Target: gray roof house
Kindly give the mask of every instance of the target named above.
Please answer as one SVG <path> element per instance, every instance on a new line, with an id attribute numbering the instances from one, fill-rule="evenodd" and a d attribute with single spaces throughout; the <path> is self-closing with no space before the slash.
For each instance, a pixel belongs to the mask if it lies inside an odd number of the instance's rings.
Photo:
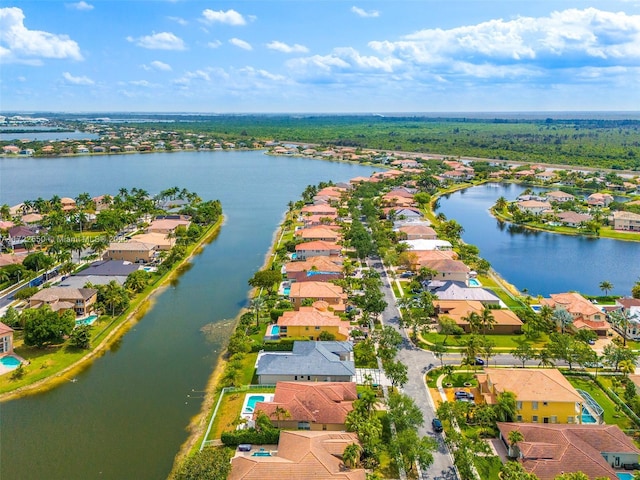
<path id="1" fill-rule="evenodd" d="M 94 262 L 87 268 L 77 273 L 76 276 L 122 276 L 126 277 L 131 273 L 139 269 L 140 265 L 125 261 L 119 260 L 103 260 Z"/>
<path id="2" fill-rule="evenodd" d="M 274 385 L 279 381 L 352 382 L 355 377 L 355 364 L 353 358 L 353 344 L 349 342 L 327 341 L 295 341 L 292 352 L 265 352 L 260 354 L 257 361 L 258 384 Z"/>
<path id="3" fill-rule="evenodd" d="M 468 287 L 465 283 L 457 281 L 432 281 L 430 282 L 425 282 L 425 286 L 429 291 L 437 296 L 441 300 L 475 300 L 487 305 L 491 304 L 496 305 L 502 305 L 499 297 L 487 289 L 476 287 Z"/>

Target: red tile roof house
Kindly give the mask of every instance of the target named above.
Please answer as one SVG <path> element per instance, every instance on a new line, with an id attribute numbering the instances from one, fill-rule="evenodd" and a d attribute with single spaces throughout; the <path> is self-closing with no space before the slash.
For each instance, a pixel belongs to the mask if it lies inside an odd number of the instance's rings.
<path id="1" fill-rule="evenodd" d="M 356 433 L 312 431 L 281 431 L 277 450 L 269 456 L 253 456 L 253 452 L 240 453 L 231 460 L 232 467 L 228 480 L 285 480 L 304 479 L 331 480 L 365 480 L 366 476 L 364 469 L 347 469 L 341 459 L 346 446 L 359 443 Z"/>
<path id="2" fill-rule="evenodd" d="M 301 208 L 301 216 L 319 215 L 326 216 L 337 216 L 337 209 L 328 205 L 311 205 Z"/>
<path id="3" fill-rule="evenodd" d="M 348 321 L 344 321 L 339 317 L 328 310 L 326 302 L 315 302 L 314 306 L 306 307 L 300 307 L 299 310 L 289 311 L 285 311 L 277 321 L 280 331 L 280 338 L 286 338 L 287 336 L 296 337 L 306 337 L 310 340 L 318 341 L 322 332 L 332 333 L 337 341 L 345 341 L 349 339 L 351 327 Z"/>
<path id="4" fill-rule="evenodd" d="M 572 195 L 561 191 L 552 191 L 545 194 L 549 202 L 556 202 L 561 203 L 573 200 L 577 198 Z"/>
<path id="5" fill-rule="evenodd" d="M 258 402 L 254 408 L 254 421 L 259 411 L 263 411 L 277 428 L 292 430 L 330 431 L 344 431 L 347 414 L 353 410 L 353 401 L 358 399 L 355 382 L 277 382 L 274 397 L 271 402 Z M 284 417 L 278 415 L 281 408 L 287 412 Z"/>
<path id="6" fill-rule="evenodd" d="M 424 225 L 404 225 L 397 230 L 402 233 L 406 234 L 406 239 L 411 240 L 422 239 L 433 240 L 437 239 L 437 234 L 435 230 L 431 227 Z"/>
<path id="7" fill-rule="evenodd" d="M 181 216 L 178 216 L 181 218 L 157 218 L 151 222 L 147 229 L 147 233 L 159 233 L 168 234 L 174 232 L 177 227 L 182 226 L 188 229 L 191 223 L 190 218 Z"/>
<path id="8" fill-rule="evenodd" d="M 604 193 L 593 193 L 587 197 L 587 203 L 589 206 L 606 207 L 610 205 L 614 201 L 614 197 L 612 195 Z"/>
<path id="9" fill-rule="evenodd" d="M 518 207 L 521 211 L 525 211 L 537 215 L 539 215 L 546 212 L 551 210 L 551 205 L 548 201 L 528 200 L 517 202 Z"/>
<path id="10" fill-rule="evenodd" d="M 330 308 L 336 311 L 345 311 L 347 296 L 343 291 L 342 287 L 333 284 L 328 282 L 319 282 L 311 281 L 309 282 L 297 282 L 292 284 L 290 288 L 289 297 L 296 310 L 300 309 L 302 305 L 302 301 L 306 299 L 320 300 L 328 303 Z"/>
<path id="11" fill-rule="evenodd" d="M 53 311 L 62 312 L 68 310 L 73 310 L 77 316 L 83 317 L 88 315 L 93 312 L 94 306 L 97 300 L 97 290 L 92 288 L 51 287 L 39 291 L 29 299 L 29 308 L 38 308 L 44 305 L 49 305 Z"/>
<path id="12" fill-rule="evenodd" d="M 308 216 L 304 216 L 300 218 L 303 223 L 305 228 L 316 226 L 321 226 L 319 225 L 327 226 L 332 225 L 337 218 L 337 215 L 328 216 L 326 215 L 312 215 Z"/>
<path id="13" fill-rule="evenodd" d="M 591 479 L 606 478 L 617 480 L 616 470 L 621 470 L 626 465 L 637 464 L 640 452 L 631 439 L 624 434 L 617 425 L 593 424 L 572 425 L 566 424 L 499 423 L 497 423 L 501 439 L 509 449 L 508 434 L 514 430 L 519 431 L 525 439 L 518 443 L 514 450 L 518 453 L 518 460 L 528 472 L 535 474 L 541 480 L 551 480 L 563 473 L 582 471 Z"/>
<path id="14" fill-rule="evenodd" d="M 305 260 L 305 259 L 318 256 L 331 257 L 340 255 L 342 247 L 335 243 L 320 241 L 310 241 L 312 242 L 307 242 L 296 245 L 295 250 L 297 259 Z"/>
<path id="15" fill-rule="evenodd" d="M 0 357 L 3 356 L 13 354 L 13 334 L 14 330 L 8 326 L 1 322 L 0 323 Z"/>
<path id="16" fill-rule="evenodd" d="M 611 327 L 606 320 L 605 315 L 602 311 L 578 293 L 574 292 L 569 293 L 551 294 L 549 298 L 543 298 L 540 303 L 555 309 L 563 309 L 569 312 L 574 319 L 572 327 L 575 331 L 585 328 L 593 330 L 600 336 L 606 336 Z"/>
<path id="17" fill-rule="evenodd" d="M 334 273 L 338 274 L 342 274 L 342 265 L 338 262 L 334 261 L 328 257 L 316 256 L 303 261 L 295 261 L 289 262 L 284 265 L 283 273 L 290 279 L 294 275 L 300 273 L 305 273 L 312 271 L 317 271 Z"/>
<path id="18" fill-rule="evenodd" d="M 306 241 L 319 241 L 330 242 L 335 243 L 341 239 L 341 236 L 339 232 L 331 228 L 320 226 L 312 227 L 300 229 L 295 232 L 295 236 L 300 238 Z"/>

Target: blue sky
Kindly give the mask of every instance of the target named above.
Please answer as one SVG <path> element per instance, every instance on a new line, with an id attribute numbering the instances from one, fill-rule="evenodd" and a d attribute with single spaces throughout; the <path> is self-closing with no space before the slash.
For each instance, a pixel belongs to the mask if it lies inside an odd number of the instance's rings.
<path id="1" fill-rule="evenodd" d="M 320 112 L 333 113 L 368 112 L 624 111 L 640 111 L 640 0 L 424 0 L 348 1 L 336 0 L 228 1 L 172 0 L 104 0 L 60 1 L 0 0 L 0 111 L 52 111 L 81 112 L 104 111 L 238 113 Z"/>

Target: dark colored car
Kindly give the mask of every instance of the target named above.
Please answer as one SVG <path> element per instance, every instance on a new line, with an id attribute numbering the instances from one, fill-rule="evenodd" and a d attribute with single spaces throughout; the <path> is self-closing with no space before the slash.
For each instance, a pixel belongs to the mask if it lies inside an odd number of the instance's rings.
<path id="1" fill-rule="evenodd" d="M 250 444 L 239 444 L 238 447 L 238 451 L 243 452 L 247 452 L 251 451 L 252 447 L 252 445 Z"/>
<path id="2" fill-rule="evenodd" d="M 432 421 L 432 426 L 434 431 L 437 432 L 441 432 L 443 431 L 443 427 L 442 423 L 438 418 L 434 418 Z"/>
<path id="3" fill-rule="evenodd" d="M 481 358 L 477 357 L 474 362 L 476 366 L 477 365 L 485 365 L 485 361 Z"/>
<path id="4" fill-rule="evenodd" d="M 454 394 L 455 399 L 458 400 L 474 400 L 474 396 L 472 393 L 464 391 L 456 391 Z"/>

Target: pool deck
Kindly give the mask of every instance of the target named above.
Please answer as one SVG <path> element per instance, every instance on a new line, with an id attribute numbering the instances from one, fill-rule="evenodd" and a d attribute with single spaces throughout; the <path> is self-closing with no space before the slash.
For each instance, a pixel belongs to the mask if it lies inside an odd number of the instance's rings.
<path id="1" fill-rule="evenodd" d="M 264 402 L 269 402 L 273 401 L 274 394 L 264 393 L 248 393 L 245 397 L 242 408 L 241 412 L 241 416 L 247 420 L 251 420 L 253 416 L 254 411 L 248 411 L 247 409 L 249 398 L 253 396 L 264 396 Z"/>
<path id="2" fill-rule="evenodd" d="M 245 452 L 239 451 L 237 448 L 234 457 L 244 457 L 251 458 L 254 454 L 262 449 L 266 452 L 271 453 L 271 456 L 277 456 L 278 445 L 272 444 L 266 445 L 252 445 L 251 451 Z M 268 456 L 264 456 L 264 458 Z"/>
<path id="3" fill-rule="evenodd" d="M 8 373 L 11 372 L 17 368 L 17 366 L 12 368 L 6 366 L 1 363 L 0 364 L 0 375 L 3 375 Z M 3 355 L 3 357 L 6 356 L 11 356 L 16 358 L 22 362 L 24 363 L 25 361 L 26 360 L 19 356 L 14 353 L 7 355 Z"/>

